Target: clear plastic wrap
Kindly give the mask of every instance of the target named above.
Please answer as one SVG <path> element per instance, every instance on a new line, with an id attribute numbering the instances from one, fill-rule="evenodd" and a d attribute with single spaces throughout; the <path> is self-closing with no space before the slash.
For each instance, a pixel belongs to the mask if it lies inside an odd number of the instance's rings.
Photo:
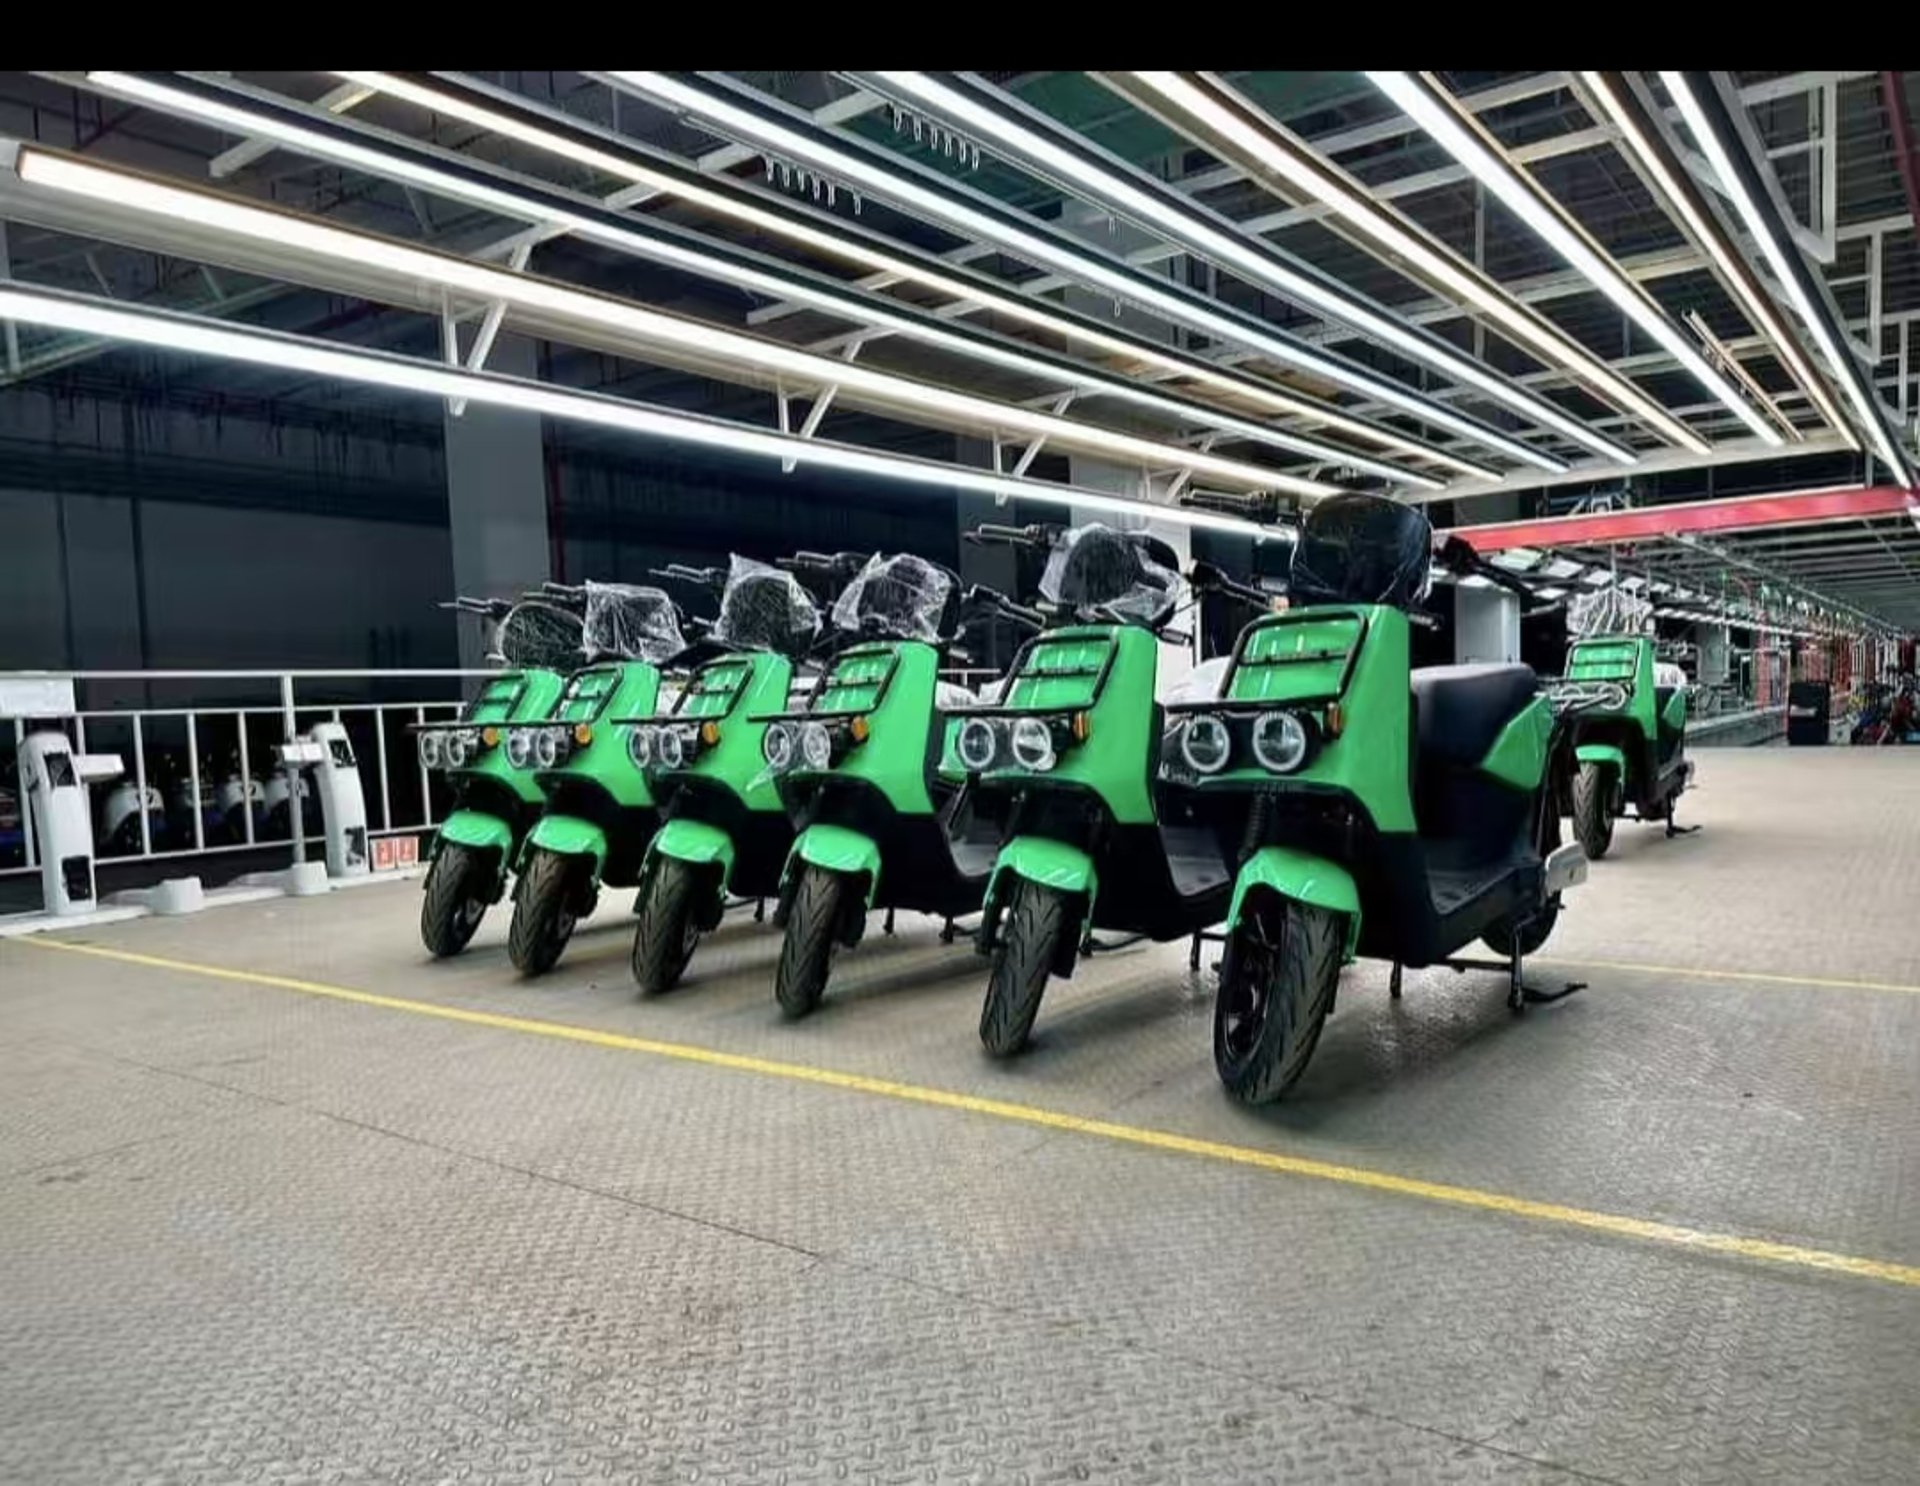
<path id="1" fill-rule="evenodd" d="M 953 577 L 939 566 L 911 554 L 896 554 L 887 558 L 876 552 L 834 603 L 832 623 L 842 631 L 903 640 L 937 641 L 955 587 Z"/>
<path id="2" fill-rule="evenodd" d="M 1432 579 L 1432 528 L 1420 508 L 1369 494 L 1351 493 L 1331 497 L 1315 505 L 1306 515 L 1291 558 L 1289 593 L 1293 604 L 1384 604 L 1404 609 L 1426 599 Z"/>
<path id="3" fill-rule="evenodd" d="M 1567 601 L 1568 632 L 1574 639 L 1607 634 L 1641 634 L 1647 629 L 1654 607 L 1650 599 L 1614 584 L 1597 590 L 1570 594 Z"/>
<path id="4" fill-rule="evenodd" d="M 790 656 L 800 655 L 811 645 L 821 629 L 821 616 L 811 596 L 791 573 L 734 554 L 730 559 L 729 574 L 712 635 L 716 642 L 733 648 L 770 650 Z"/>
<path id="5" fill-rule="evenodd" d="M 534 667 L 565 671 L 576 669 L 583 661 L 583 620 L 580 612 L 538 599 L 518 602 L 500 622 L 495 641 L 499 658 L 510 668 Z"/>
<path id="6" fill-rule="evenodd" d="M 660 588 L 586 581 L 583 645 L 590 659 L 612 658 L 661 664 L 686 648 L 673 601 Z"/>
<path id="7" fill-rule="evenodd" d="M 1127 533 L 1095 522 L 1066 532 L 1052 549 L 1039 584 L 1041 594 L 1051 602 L 1090 617 L 1101 610 L 1127 621 L 1156 625 L 1170 615 L 1184 594 L 1184 583 L 1176 569 L 1157 559 L 1154 546 L 1166 552 L 1164 545 L 1142 533 Z"/>

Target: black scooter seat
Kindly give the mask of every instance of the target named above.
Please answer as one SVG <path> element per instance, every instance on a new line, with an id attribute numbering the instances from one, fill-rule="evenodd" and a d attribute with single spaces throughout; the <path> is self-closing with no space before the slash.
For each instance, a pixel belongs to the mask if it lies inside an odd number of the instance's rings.
<path id="1" fill-rule="evenodd" d="M 1530 667 L 1520 664 L 1480 663 L 1424 667 L 1410 671 L 1410 684 L 1415 703 L 1419 749 L 1423 758 L 1473 766 L 1484 757 L 1501 731 L 1537 694 L 1537 675 Z"/>

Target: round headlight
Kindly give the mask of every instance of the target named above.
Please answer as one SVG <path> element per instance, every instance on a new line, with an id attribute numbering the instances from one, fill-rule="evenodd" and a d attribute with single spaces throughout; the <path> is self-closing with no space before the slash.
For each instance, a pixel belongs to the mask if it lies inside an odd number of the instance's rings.
<path id="1" fill-rule="evenodd" d="M 993 724 L 986 719 L 975 717 L 963 721 L 956 739 L 956 751 L 961 763 L 968 771 L 977 773 L 985 770 L 993 763 L 997 750 L 997 737 Z"/>
<path id="2" fill-rule="evenodd" d="M 803 763 L 808 769 L 819 771 L 829 769 L 832 753 L 832 739 L 825 724 L 818 722 L 807 722 L 799 730 L 799 750 Z"/>
<path id="3" fill-rule="evenodd" d="M 664 727 L 657 730 L 653 741 L 655 758 L 659 767 L 669 770 L 678 770 L 685 761 L 685 742 L 679 730 L 672 727 Z"/>
<path id="4" fill-rule="evenodd" d="M 643 726 L 631 729 L 628 734 L 627 747 L 630 759 L 637 768 L 644 770 L 651 764 L 654 754 L 653 729 Z"/>
<path id="5" fill-rule="evenodd" d="M 527 767 L 532 755 L 533 738 L 527 729 L 513 729 L 507 733 L 505 741 L 505 754 L 510 767 L 520 769 Z"/>
<path id="6" fill-rule="evenodd" d="M 1197 774 L 1214 775 L 1226 767 L 1231 751 L 1230 733 L 1222 718 L 1209 714 L 1197 714 L 1190 719 L 1181 733 L 1180 748 L 1185 761 Z"/>
<path id="7" fill-rule="evenodd" d="M 533 756 L 538 768 L 551 769 L 557 764 L 559 753 L 559 737 L 552 728 L 544 728 L 535 733 L 533 739 Z"/>
<path id="8" fill-rule="evenodd" d="M 443 758 L 442 743 L 442 736 L 439 732 L 425 731 L 418 735 L 417 744 L 419 760 L 422 766 L 430 770 L 440 767 Z"/>
<path id="9" fill-rule="evenodd" d="M 763 736 L 762 748 L 764 760 L 774 771 L 784 771 L 792 765 L 795 753 L 795 741 L 793 729 L 784 723 L 774 723 L 768 726 Z"/>
<path id="10" fill-rule="evenodd" d="M 443 758 L 448 769 L 458 769 L 464 766 L 474 751 L 472 735 L 455 730 L 445 735 L 442 746 Z"/>
<path id="11" fill-rule="evenodd" d="M 1289 712 L 1269 712 L 1256 717 L 1252 732 L 1252 748 L 1259 763 L 1268 770 L 1279 773 L 1289 772 L 1299 767 L 1305 758 L 1309 742 L 1306 729 L 1297 716 Z"/>
<path id="12" fill-rule="evenodd" d="M 1051 731 L 1046 722 L 1036 717 L 1021 717 L 1013 723 L 1010 736 L 1011 751 L 1015 759 L 1022 767 L 1038 772 L 1044 772 L 1053 768 L 1057 760 Z"/>

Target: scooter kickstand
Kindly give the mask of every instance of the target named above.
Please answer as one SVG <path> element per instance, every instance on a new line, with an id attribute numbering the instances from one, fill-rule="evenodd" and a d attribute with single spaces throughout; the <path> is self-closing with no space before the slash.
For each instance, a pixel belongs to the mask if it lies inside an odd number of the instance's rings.
<path id="1" fill-rule="evenodd" d="M 758 898 L 755 902 L 754 922 L 759 923 L 764 921 L 766 909 L 765 898 Z"/>
<path id="2" fill-rule="evenodd" d="M 955 935 L 955 929 L 954 920 L 950 917 L 946 917 L 939 935 L 939 941 L 944 945 L 949 945 L 953 942 Z"/>
<path id="3" fill-rule="evenodd" d="M 1397 959 L 1392 965 L 1389 986 L 1389 995 L 1391 1000 L 1397 1001 L 1402 998 L 1402 978 L 1403 966 Z"/>
<path id="4" fill-rule="evenodd" d="M 1696 832 L 1702 828 L 1697 824 L 1682 828 L 1675 824 L 1673 807 L 1669 805 L 1666 817 L 1666 823 L 1665 834 L 1668 839 Z"/>
<path id="5" fill-rule="evenodd" d="M 892 906 L 886 912 L 883 928 L 884 935 L 893 936 L 895 929 L 895 910 Z"/>
<path id="6" fill-rule="evenodd" d="M 1200 931 L 1195 931 L 1191 937 L 1190 947 L 1189 964 L 1190 973 L 1196 973 L 1200 970 L 1202 949 L 1202 935 Z"/>

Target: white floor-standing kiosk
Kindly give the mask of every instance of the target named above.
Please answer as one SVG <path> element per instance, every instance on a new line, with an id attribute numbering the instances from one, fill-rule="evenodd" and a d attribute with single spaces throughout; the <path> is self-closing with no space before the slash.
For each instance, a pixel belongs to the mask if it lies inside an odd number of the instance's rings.
<path id="1" fill-rule="evenodd" d="M 66 678 L 0 682 L 0 720 L 30 719 L 40 724 L 26 734 L 19 745 L 18 768 L 22 798 L 31 822 L 47 914 L 62 916 L 87 913 L 96 907 L 93 819 L 88 785 L 120 776 L 125 767 L 119 755 L 76 753 L 67 732 L 49 723 L 75 712 L 72 682 Z"/>

